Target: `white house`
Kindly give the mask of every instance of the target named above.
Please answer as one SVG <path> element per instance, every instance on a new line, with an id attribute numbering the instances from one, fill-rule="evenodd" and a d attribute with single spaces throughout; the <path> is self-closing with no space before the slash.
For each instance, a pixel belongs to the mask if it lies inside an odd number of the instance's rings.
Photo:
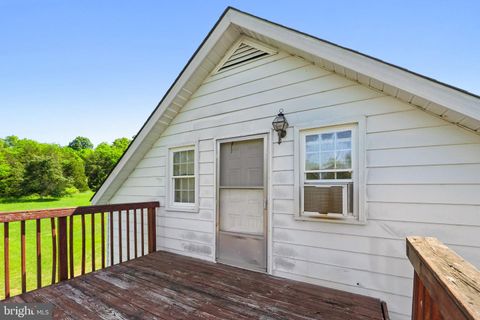
<path id="1" fill-rule="evenodd" d="M 96 204 L 159 200 L 161 205 L 157 213 L 157 248 L 210 261 L 216 261 L 275 275 L 380 298 L 387 301 L 391 319 L 407 319 L 411 311 L 412 282 L 413 270 L 405 255 L 405 237 L 409 235 L 435 236 L 480 268 L 480 97 L 360 53 L 228 7 L 146 122 L 129 148 L 93 199 Z M 288 126 L 281 141 L 271 125 L 281 108 Z"/>

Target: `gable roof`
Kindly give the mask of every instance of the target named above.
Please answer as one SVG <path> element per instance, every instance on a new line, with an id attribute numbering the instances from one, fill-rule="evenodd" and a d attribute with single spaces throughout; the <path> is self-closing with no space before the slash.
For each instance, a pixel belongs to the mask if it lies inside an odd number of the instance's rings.
<path id="1" fill-rule="evenodd" d="M 94 204 L 107 203 L 126 179 L 146 153 L 159 137 L 190 97 L 213 70 L 219 70 L 243 34 L 266 45 L 283 50 L 313 62 L 319 66 L 414 105 L 426 111 L 474 132 L 480 133 L 480 96 L 405 69 L 359 52 L 335 44 L 241 11 L 229 6 L 224 12 L 163 97 L 100 188 L 91 199 Z"/>

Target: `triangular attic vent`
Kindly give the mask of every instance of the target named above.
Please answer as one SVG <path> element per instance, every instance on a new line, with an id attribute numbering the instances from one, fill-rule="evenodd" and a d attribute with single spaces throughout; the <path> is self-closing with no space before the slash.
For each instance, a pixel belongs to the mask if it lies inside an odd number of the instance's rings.
<path id="1" fill-rule="evenodd" d="M 252 61 L 268 55 L 275 54 L 276 52 L 275 50 L 257 42 L 243 37 L 243 38 L 238 41 L 227 54 L 220 64 L 216 72 L 221 72 L 237 66 L 245 64 Z"/>

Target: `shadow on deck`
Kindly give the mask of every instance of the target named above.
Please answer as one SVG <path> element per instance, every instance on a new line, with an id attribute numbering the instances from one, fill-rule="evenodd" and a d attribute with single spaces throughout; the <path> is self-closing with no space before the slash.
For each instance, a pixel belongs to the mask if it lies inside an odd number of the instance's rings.
<path id="1" fill-rule="evenodd" d="M 159 251 L 130 261 L 14 297 L 3 302 L 45 302 L 54 304 L 54 318 L 59 319 L 235 319 L 325 319 L 333 320 L 356 319 L 388 319 L 385 305 L 377 299 L 272 276 L 165 252 Z"/>

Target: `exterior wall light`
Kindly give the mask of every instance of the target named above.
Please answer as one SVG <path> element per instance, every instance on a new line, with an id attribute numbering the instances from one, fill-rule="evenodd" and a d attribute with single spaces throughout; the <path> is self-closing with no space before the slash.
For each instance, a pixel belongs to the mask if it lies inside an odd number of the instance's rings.
<path id="1" fill-rule="evenodd" d="M 289 125 L 283 113 L 284 109 L 280 109 L 278 114 L 275 118 L 272 123 L 273 129 L 277 132 L 278 136 L 278 144 L 280 144 L 283 137 L 284 138 L 285 137 L 287 132 L 286 131 Z"/>

